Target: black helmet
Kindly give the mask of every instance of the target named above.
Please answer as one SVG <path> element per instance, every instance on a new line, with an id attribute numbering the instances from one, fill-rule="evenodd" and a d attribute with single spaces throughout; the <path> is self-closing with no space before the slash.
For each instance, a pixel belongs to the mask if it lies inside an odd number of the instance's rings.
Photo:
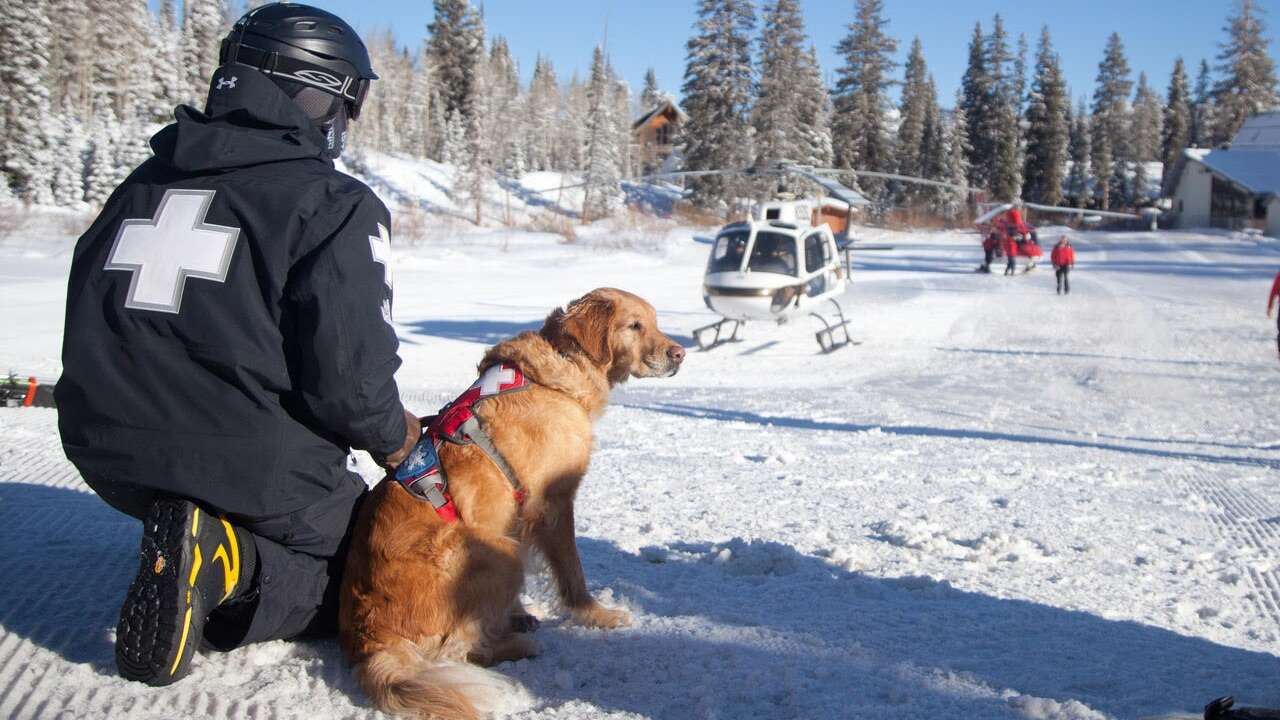
<path id="1" fill-rule="evenodd" d="M 371 81 L 379 78 L 372 69 L 367 49 L 353 28 L 336 15 L 308 5 L 282 2 L 262 6 L 248 12 L 237 21 L 220 46 L 219 66 L 235 63 L 258 69 L 286 88 L 282 81 L 320 90 L 345 102 L 350 118 L 358 118 Z"/>

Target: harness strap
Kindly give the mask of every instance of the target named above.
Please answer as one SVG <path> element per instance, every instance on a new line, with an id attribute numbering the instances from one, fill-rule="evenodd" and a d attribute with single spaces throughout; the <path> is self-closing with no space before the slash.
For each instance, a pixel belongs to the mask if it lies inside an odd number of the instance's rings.
<path id="1" fill-rule="evenodd" d="M 518 505 L 523 505 L 525 498 L 525 494 L 519 483 L 515 473 L 502 454 L 493 443 L 490 437 L 483 429 L 478 419 L 473 415 L 461 425 L 461 429 L 467 438 L 479 448 L 502 473 L 512 487 L 514 496 Z"/>
<path id="2" fill-rule="evenodd" d="M 438 515 L 447 523 L 457 522 L 458 518 L 456 506 L 447 491 L 447 478 L 438 457 L 439 440 L 429 432 L 425 432 L 406 458 L 395 471 L 394 478 L 411 494 L 430 503 Z"/>

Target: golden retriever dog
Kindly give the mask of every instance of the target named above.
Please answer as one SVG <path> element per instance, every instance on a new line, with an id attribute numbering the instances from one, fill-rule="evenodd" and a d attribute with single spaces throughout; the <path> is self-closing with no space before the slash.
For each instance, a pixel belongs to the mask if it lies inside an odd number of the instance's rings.
<path id="1" fill-rule="evenodd" d="M 657 329 L 655 309 L 643 299 L 621 290 L 604 288 L 593 291 L 548 315 L 540 332 L 526 331 L 487 350 L 478 368 L 481 373 L 499 363 L 514 363 L 533 384 L 525 391 L 495 396 L 476 406 L 476 416 L 515 475 L 524 496 L 520 503 L 502 471 L 475 445 L 442 444 L 439 455 L 459 518 L 447 523 L 425 502 L 391 479 L 380 482 L 363 505 L 353 535 L 342 584 L 339 617 L 340 642 L 363 690 L 379 710 L 420 718 L 471 718 L 502 707 L 519 688 L 497 674 L 477 667 L 536 655 L 538 648 L 527 632 L 537 623 L 519 605 L 527 551 L 536 547 L 546 558 L 565 610 L 576 622 L 599 629 L 629 625 L 629 613 L 603 606 L 589 594 L 575 542 L 573 499 L 589 465 L 593 421 L 604 412 L 611 388 L 629 377 L 669 377 L 678 372 L 685 349 Z"/>

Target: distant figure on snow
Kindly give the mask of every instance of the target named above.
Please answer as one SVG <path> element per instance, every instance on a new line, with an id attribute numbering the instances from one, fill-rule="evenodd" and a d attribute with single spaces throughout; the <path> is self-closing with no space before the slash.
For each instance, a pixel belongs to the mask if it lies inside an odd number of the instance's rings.
<path id="1" fill-rule="evenodd" d="M 1273 306 L 1280 295 L 1280 272 L 1278 272 L 1271 288 L 1268 299 L 1267 310 L 1267 318 L 1271 317 Z M 1277 345 L 1278 353 L 1280 353 L 1280 313 L 1277 316 Z"/>
<path id="2" fill-rule="evenodd" d="M 1054 268 L 1057 282 L 1057 294 L 1069 294 L 1069 271 L 1074 265 L 1075 258 L 1073 247 L 1066 236 L 1061 236 L 1051 253 L 1051 262 Z"/>
<path id="3" fill-rule="evenodd" d="M 1016 264 L 1015 260 L 1018 253 L 1018 243 L 1015 235 L 1006 235 L 1003 240 L 1003 249 L 1007 262 L 1004 274 L 1006 276 L 1015 274 L 1016 270 Z"/>

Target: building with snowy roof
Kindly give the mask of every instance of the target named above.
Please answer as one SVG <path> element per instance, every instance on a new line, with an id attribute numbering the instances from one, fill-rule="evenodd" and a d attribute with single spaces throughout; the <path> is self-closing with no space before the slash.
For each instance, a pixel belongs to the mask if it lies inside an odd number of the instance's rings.
<path id="1" fill-rule="evenodd" d="M 656 106 L 650 109 L 632 123 L 632 140 L 634 155 L 640 162 L 642 170 L 646 174 L 668 169 L 668 161 L 676 152 L 679 133 L 686 117 L 671 98 L 666 98 Z"/>
<path id="2" fill-rule="evenodd" d="M 1168 180 L 1173 192 L 1173 208 L 1177 227 L 1218 227 L 1231 229 L 1262 228 L 1268 236 L 1280 238 L 1280 110 L 1256 115 L 1248 119 L 1226 149 L 1188 148 Z"/>

